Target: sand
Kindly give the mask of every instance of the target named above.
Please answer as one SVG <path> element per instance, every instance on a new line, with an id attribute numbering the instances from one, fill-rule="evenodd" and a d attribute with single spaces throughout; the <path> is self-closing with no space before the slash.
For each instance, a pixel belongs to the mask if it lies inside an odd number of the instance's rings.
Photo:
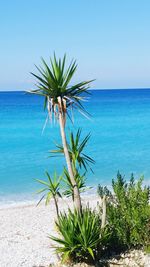
<path id="1" fill-rule="evenodd" d="M 23 205 L 24 204 L 19 204 L 21 205 L 0 208 L 0 267 L 42 267 L 47 267 L 51 263 L 55 263 L 58 259 L 52 247 L 52 242 L 49 237 L 49 235 L 55 235 L 55 229 L 54 220 L 56 215 L 55 208 L 53 201 L 47 206 L 41 204 L 36 208 L 36 203 Z M 71 200 L 61 200 L 60 205 L 61 209 L 65 209 L 71 202 Z M 97 199 L 91 197 L 87 198 L 83 202 L 89 201 L 91 206 L 95 206 Z"/>

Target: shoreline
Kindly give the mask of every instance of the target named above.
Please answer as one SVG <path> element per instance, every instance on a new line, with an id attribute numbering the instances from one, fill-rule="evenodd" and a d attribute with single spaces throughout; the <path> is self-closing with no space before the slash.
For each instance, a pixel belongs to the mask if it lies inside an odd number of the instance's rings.
<path id="1" fill-rule="evenodd" d="M 0 202 L 0 211 L 4 210 L 21 208 L 32 207 L 39 208 L 37 207 L 42 206 L 46 207 L 44 199 L 38 206 L 37 203 L 38 203 L 40 198 L 38 199 L 29 200 L 25 201 L 21 201 L 21 200 L 17 202 L 3 203 Z M 83 206 L 84 204 L 84 203 L 88 203 L 89 201 L 91 202 L 100 201 L 98 195 L 93 192 L 93 193 L 90 194 L 84 193 L 81 194 L 81 199 L 83 202 Z M 70 207 L 70 201 L 71 197 L 68 198 L 64 196 L 59 200 L 60 207 L 63 204 L 60 202 L 67 203 L 68 203 Z M 52 198 L 49 205 L 54 205 L 53 200 Z M 72 200 L 71 201 L 72 203 Z"/>
<path id="2" fill-rule="evenodd" d="M 11 199 L 8 194 L 2 201 L 0 198 L 0 210 L 5 209 L 21 207 L 32 206 L 36 206 L 38 202 L 40 199 L 40 195 L 36 194 L 35 193 L 33 198 L 32 192 L 30 195 L 28 192 L 27 197 L 24 193 L 23 196 L 19 200 L 15 200 L 21 195 L 19 193 L 16 193 Z M 94 196 L 94 198 L 98 198 L 97 192 L 97 188 L 98 184 L 85 191 L 86 192 L 81 193 L 81 198 L 85 200 L 89 199 L 91 200 Z M 143 187 L 145 186 L 149 186 L 150 184 L 150 178 L 148 179 L 143 181 Z M 110 184 L 106 184 L 107 188 L 112 191 L 112 189 L 111 182 Z M 63 199 L 64 199 L 67 201 L 68 198 L 64 196 L 63 195 Z M 139 181 L 137 180 L 139 179 L 135 179 L 135 182 Z M 102 186 L 105 186 L 103 183 Z M 126 181 L 129 182 L 129 180 Z M 43 204 L 43 201 L 42 202 Z"/>
<path id="3" fill-rule="evenodd" d="M 25 193 L 22 198 L 23 199 L 16 200 L 18 195 L 20 194 L 16 194 L 15 197 L 15 200 L 13 200 L 14 198 L 10 199 L 7 196 L 5 200 L 0 201 L 0 210 L 5 209 L 21 207 L 26 206 L 31 206 L 35 205 L 36 206 L 39 201 L 41 196 L 35 195 L 35 197 L 28 197 L 25 201 Z M 92 188 L 82 193 L 81 194 L 81 198 L 84 199 L 88 199 L 88 198 L 92 199 L 92 197 L 98 197 L 97 194 L 97 188 L 98 187 L 94 186 Z M 68 198 L 64 196 L 63 195 L 63 199 L 67 201 L 70 198 Z M 44 202 L 43 200 L 42 203 Z"/>
<path id="4" fill-rule="evenodd" d="M 21 201 L 9 203 L 10 202 L 3 204 L 5 203 L 1 203 L 0 201 L 0 211 L 2 210 L 9 209 L 13 209 L 26 207 L 35 206 L 36 208 L 37 202 L 36 200 L 29 200 L 27 201 Z"/>

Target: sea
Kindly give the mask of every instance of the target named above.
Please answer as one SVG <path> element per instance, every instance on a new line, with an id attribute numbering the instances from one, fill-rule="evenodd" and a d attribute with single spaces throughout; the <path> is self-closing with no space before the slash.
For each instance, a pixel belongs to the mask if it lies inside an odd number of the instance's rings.
<path id="1" fill-rule="evenodd" d="M 85 108 L 90 114 L 89 118 L 84 116 L 76 110 L 70 113 L 73 123 L 68 117 L 66 127 L 66 133 L 69 137 L 69 132 L 73 131 L 75 133 L 80 127 L 82 130 L 81 140 L 90 132 L 91 137 L 85 149 L 85 153 L 95 160 L 95 164 L 91 165 L 93 172 L 89 169 L 86 175 L 87 184 L 96 190 L 98 184 L 110 186 L 112 179 L 115 179 L 118 171 L 123 175 L 128 182 L 132 172 L 136 179 L 144 175 L 144 184 L 150 184 L 150 89 L 136 89 L 118 90 L 91 90 L 87 100 L 83 104 Z M 62 156 L 54 157 L 50 157 L 50 151 L 55 149 L 55 144 L 61 144 L 59 125 L 56 121 L 51 122 L 48 120 L 46 124 L 47 113 L 43 107 L 43 98 L 38 96 L 19 91 L 12 92 L 0 92 L 0 204 L 24 202 L 40 198 L 36 193 L 40 187 L 36 179 L 46 179 L 45 171 L 48 171 L 52 177 L 55 171 L 61 176 L 65 162 Z"/>

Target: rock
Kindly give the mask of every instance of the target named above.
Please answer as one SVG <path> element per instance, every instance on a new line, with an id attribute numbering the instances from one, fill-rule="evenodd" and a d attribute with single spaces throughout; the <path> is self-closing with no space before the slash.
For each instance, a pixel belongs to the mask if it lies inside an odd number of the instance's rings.
<path id="1" fill-rule="evenodd" d="M 150 255 L 146 255 L 145 258 L 145 266 L 143 267 L 150 267 Z"/>
<path id="2" fill-rule="evenodd" d="M 108 258 L 110 259 L 104 258 L 102 258 L 99 262 L 94 265 L 89 265 L 85 263 L 69 264 L 63 264 L 60 262 L 57 264 L 49 266 L 52 267 L 101 267 L 105 266 L 110 267 L 150 267 L 150 255 L 145 255 L 145 253 L 141 250 L 131 250 L 129 251 L 120 255 L 116 255 L 116 257 L 113 253 L 113 258 Z"/>

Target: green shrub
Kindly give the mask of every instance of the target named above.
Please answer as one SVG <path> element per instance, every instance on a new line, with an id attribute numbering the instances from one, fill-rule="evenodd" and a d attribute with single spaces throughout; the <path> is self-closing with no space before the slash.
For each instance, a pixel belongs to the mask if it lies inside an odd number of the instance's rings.
<path id="1" fill-rule="evenodd" d="M 113 202 L 109 200 L 107 207 L 107 219 L 109 226 L 112 230 L 112 246 L 118 248 L 124 247 L 125 248 L 138 247 L 147 245 L 150 241 L 150 207 L 149 203 L 150 191 L 149 187 L 143 187 L 142 185 L 143 181 L 143 177 L 136 182 L 132 174 L 128 184 L 119 172 L 116 181 L 112 180 L 113 194 L 114 195 Z"/>
<path id="2" fill-rule="evenodd" d="M 107 238 L 110 238 L 106 230 L 101 233 L 100 226 L 100 218 L 97 212 L 92 210 L 87 206 L 81 213 L 77 211 L 72 211 L 69 209 L 68 213 L 64 213 L 60 214 L 58 221 L 56 223 L 57 228 L 60 235 L 59 237 L 50 237 L 59 245 L 55 247 L 57 252 L 57 253 L 61 254 L 63 261 L 71 260 L 74 261 L 84 261 L 89 262 L 94 260 L 97 256 L 101 243 L 107 243 Z"/>

